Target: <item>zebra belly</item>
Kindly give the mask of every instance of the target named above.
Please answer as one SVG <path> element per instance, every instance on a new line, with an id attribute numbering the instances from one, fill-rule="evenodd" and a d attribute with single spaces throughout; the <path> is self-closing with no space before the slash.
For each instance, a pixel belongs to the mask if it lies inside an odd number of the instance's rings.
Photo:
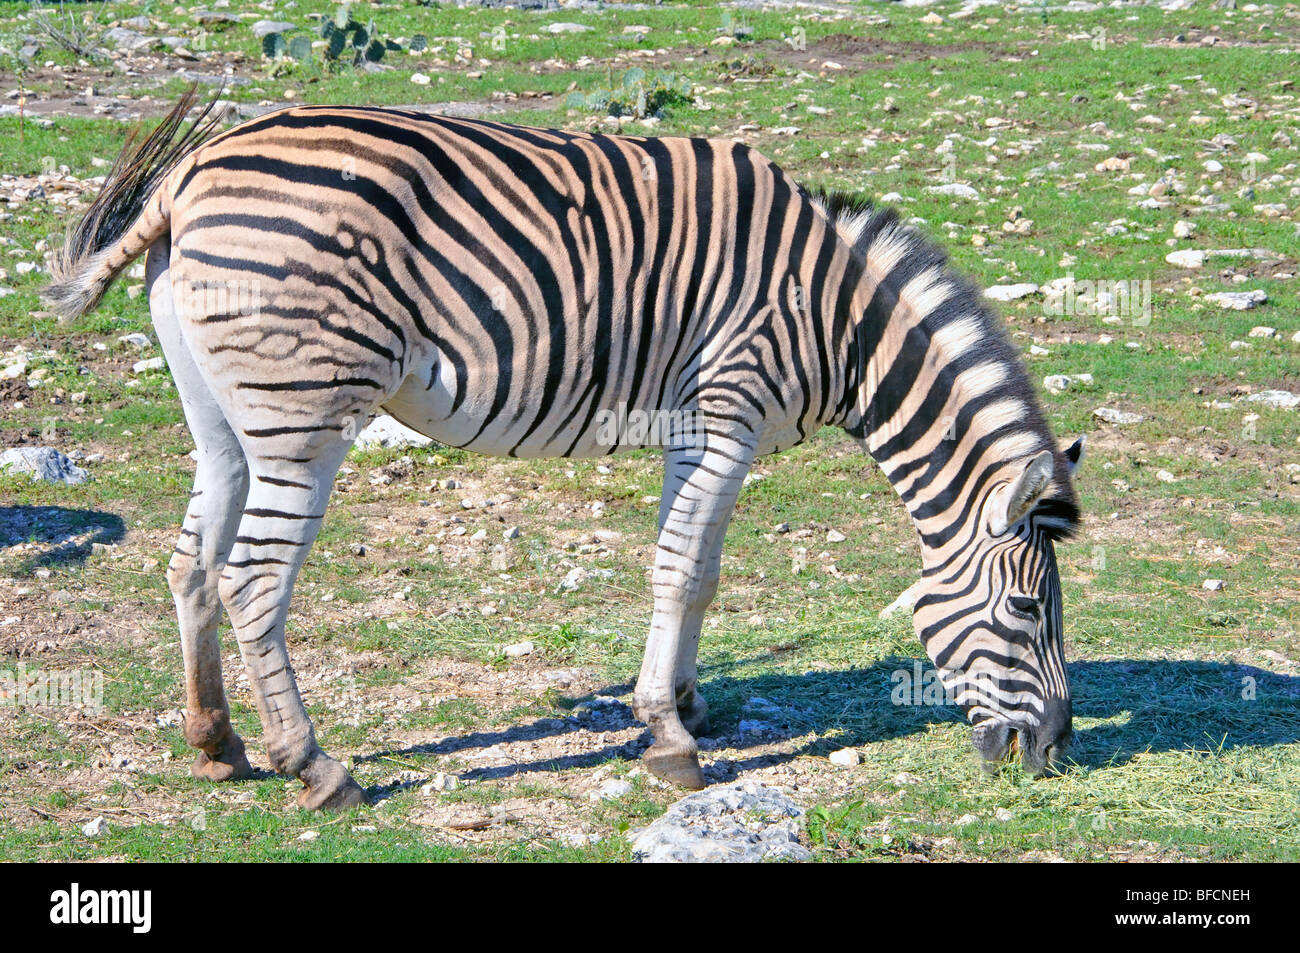
<path id="1" fill-rule="evenodd" d="M 496 381 L 494 372 L 467 370 L 463 386 L 458 386 L 456 375 L 448 362 L 435 360 L 431 366 L 408 376 L 394 395 L 383 403 L 383 410 L 409 427 L 441 443 L 490 455 L 509 455 L 522 458 L 595 457 L 646 447 L 695 446 L 704 440 L 704 418 L 697 409 L 629 406 L 626 396 L 603 395 L 585 400 L 559 401 L 548 409 L 521 395 L 501 409 L 494 409 Z"/>

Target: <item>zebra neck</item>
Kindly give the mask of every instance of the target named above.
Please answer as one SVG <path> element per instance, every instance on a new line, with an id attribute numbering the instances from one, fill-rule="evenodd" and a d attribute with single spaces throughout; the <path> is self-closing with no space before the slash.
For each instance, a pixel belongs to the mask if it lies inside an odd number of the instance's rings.
<path id="1" fill-rule="evenodd" d="M 987 496 L 1021 459 L 1054 445 L 1018 356 L 1006 338 L 1000 318 L 986 307 L 978 294 L 942 260 L 921 254 L 931 250 L 907 230 L 881 235 L 866 252 L 863 271 L 853 298 L 851 328 L 844 346 L 845 367 L 842 423 L 878 463 L 907 508 L 928 554 L 942 560 L 952 547 L 966 541 Z"/>

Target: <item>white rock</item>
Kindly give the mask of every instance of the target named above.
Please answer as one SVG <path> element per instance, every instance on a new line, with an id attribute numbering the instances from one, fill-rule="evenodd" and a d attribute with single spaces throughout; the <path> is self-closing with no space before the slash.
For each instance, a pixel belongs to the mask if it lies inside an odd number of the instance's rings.
<path id="1" fill-rule="evenodd" d="M 580 33 L 592 31 L 594 28 L 588 25 L 571 22 L 556 22 L 548 25 L 547 30 L 551 34 L 572 33 Z"/>
<path id="2" fill-rule="evenodd" d="M 131 344 L 138 348 L 143 349 L 150 347 L 152 343 L 150 339 L 142 333 L 136 332 L 121 336 L 117 339 L 119 343 Z"/>
<path id="3" fill-rule="evenodd" d="M 1161 469 L 1156 472 L 1157 479 L 1166 483 L 1173 483 L 1177 480 L 1176 476 L 1169 471 L 1164 469 Z"/>
<path id="4" fill-rule="evenodd" d="M 312 830 L 308 830 L 299 835 L 295 840 L 302 842 L 310 842 L 318 839 L 320 835 L 319 831 Z"/>
<path id="5" fill-rule="evenodd" d="M 612 779 L 603 783 L 598 792 L 599 800 L 616 800 L 631 794 L 634 786 L 625 779 Z"/>
<path id="6" fill-rule="evenodd" d="M 1202 584 L 1202 589 L 1209 591 L 1222 591 L 1225 587 L 1225 583 L 1222 579 L 1212 578 L 1206 578 Z"/>
<path id="7" fill-rule="evenodd" d="M 1173 225 L 1173 235 L 1177 238 L 1183 239 L 1190 238 L 1194 233 L 1196 229 L 1196 223 L 1185 220 L 1180 220 Z"/>
<path id="8" fill-rule="evenodd" d="M 1262 403 L 1269 407 L 1276 409 L 1292 409 L 1300 405 L 1300 395 L 1289 391 L 1281 390 L 1266 390 L 1247 396 L 1246 401 Z"/>
<path id="9" fill-rule="evenodd" d="M 1165 257 L 1166 262 L 1182 268 L 1197 269 L 1204 267 L 1206 255 L 1204 251 L 1198 250 L 1181 250 L 1169 253 Z"/>
<path id="10" fill-rule="evenodd" d="M 1256 326 L 1249 332 L 1248 337 L 1257 338 L 1272 338 L 1277 336 L 1277 329 L 1272 327 L 1264 326 Z"/>
<path id="11" fill-rule="evenodd" d="M 919 581 L 903 591 L 887 606 L 880 611 L 879 617 L 883 619 L 888 618 L 901 610 L 910 610 L 915 606 L 918 596 L 916 591 Z"/>
<path id="12" fill-rule="evenodd" d="M 1004 822 L 1012 820 L 1015 815 L 1009 810 L 1003 807 L 998 807 L 994 813 L 994 817 L 997 821 Z"/>
<path id="13" fill-rule="evenodd" d="M 0 454 L 0 471 L 7 471 L 14 474 L 29 473 L 33 481 L 60 483 L 75 485 L 85 482 L 90 476 L 87 471 L 73 464 L 69 458 L 60 451 L 47 447 L 20 447 L 7 450 Z"/>
<path id="14" fill-rule="evenodd" d="M 526 656 L 532 654 L 535 650 L 535 646 L 533 642 L 529 641 L 525 641 L 519 643 L 508 645 L 503 648 L 503 654 L 507 657 L 514 658 Z"/>
<path id="15" fill-rule="evenodd" d="M 165 365 L 164 358 L 160 356 L 136 362 L 133 366 L 133 372 L 138 374 L 150 371 L 163 369 Z"/>
<path id="16" fill-rule="evenodd" d="M 1268 296 L 1263 290 L 1254 289 L 1250 291 L 1236 292 L 1219 292 L 1207 295 L 1205 299 L 1226 309 L 1242 311 L 1251 309 L 1268 301 Z"/>
<path id="17" fill-rule="evenodd" d="M 81 829 L 84 835 L 88 837 L 95 838 L 101 836 L 109 831 L 109 825 L 103 817 L 99 816 L 85 824 Z"/>
<path id="18" fill-rule="evenodd" d="M 429 85 L 431 81 L 431 77 L 425 74 L 418 72 L 413 72 L 409 80 L 414 84 L 419 85 Z"/>
<path id="19" fill-rule="evenodd" d="M 979 194 L 976 189 L 968 185 L 960 183 L 947 183 L 939 185 L 927 187 L 926 191 L 934 194 L 969 200 L 978 200 Z"/>
<path id="20" fill-rule="evenodd" d="M 407 427 L 388 415 L 379 415 L 360 432 L 355 441 L 355 446 L 364 449 L 378 447 L 393 449 L 413 447 L 426 447 L 432 444 L 434 440 Z"/>
<path id="21" fill-rule="evenodd" d="M 859 765 L 862 761 L 859 753 L 856 749 L 850 748 L 844 748 L 832 752 L 829 756 L 829 761 L 833 764 L 840 767 L 850 767 Z"/>
<path id="22" fill-rule="evenodd" d="M 1139 423 L 1146 418 L 1139 414 L 1111 408 L 1102 407 L 1094 410 L 1094 416 L 1108 423 L 1119 426 Z"/>
<path id="23" fill-rule="evenodd" d="M 1043 382 L 1043 387 L 1050 393 L 1055 394 L 1059 394 L 1069 389 L 1072 382 L 1071 378 L 1067 375 L 1063 375 L 1057 374 L 1044 377 Z"/>
<path id="24" fill-rule="evenodd" d="M 647 827 L 631 833 L 630 840 L 637 861 L 662 863 L 709 862 L 751 863 L 773 860 L 800 861 L 810 859 L 811 853 L 798 842 L 804 809 L 780 792 L 753 781 L 743 781 L 724 786 L 719 785 L 691 794 L 670 806 L 665 814 Z"/>
<path id="25" fill-rule="evenodd" d="M 998 301 L 1004 302 L 1021 299 L 1035 293 L 1039 290 L 1037 285 L 1032 283 L 1018 283 L 1009 285 L 996 285 L 986 288 L 984 292 L 985 297 Z"/>
<path id="26" fill-rule="evenodd" d="M 827 532 L 826 539 L 828 543 L 836 543 L 843 542 L 848 538 L 842 533 L 833 529 Z"/>

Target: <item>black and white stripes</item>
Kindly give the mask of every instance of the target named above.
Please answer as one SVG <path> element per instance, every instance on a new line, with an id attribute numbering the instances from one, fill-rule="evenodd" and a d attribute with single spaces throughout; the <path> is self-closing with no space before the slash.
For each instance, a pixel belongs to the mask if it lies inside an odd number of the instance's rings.
<path id="1" fill-rule="evenodd" d="M 195 499 L 169 572 L 179 612 L 202 775 L 242 774 L 242 745 L 230 731 L 212 654 L 214 604 L 223 602 L 235 625 L 276 767 L 305 779 L 304 803 L 338 805 L 361 798 L 345 771 L 317 749 L 285 652 L 283 627 L 294 579 L 319 526 L 336 470 L 361 424 L 378 407 L 447 445 L 519 457 L 606 455 L 670 432 L 654 581 L 655 608 L 635 706 L 656 737 L 646 757 L 653 771 L 691 787 L 703 783 L 692 734 L 703 729 L 708 711 L 696 688 L 695 655 L 703 613 L 715 591 L 722 541 L 743 478 L 755 457 L 796 444 L 827 423 L 840 425 L 868 448 L 898 490 L 920 533 L 924 568 L 916 619 L 925 646 L 949 681 L 980 677 L 980 693 L 962 696 L 980 732 L 1017 730 L 1031 768 L 1051 760 L 1069 731 L 1054 542 L 1077 522 L 1069 456 L 1057 452 L 1022 368 L 997 319 L 936 251 L 889 214 L 838 196 L 811 195 L 753 150 L 730 141 L 585 135 L 373 108 L 293 107 L 212 137 L 179 159 L 157 142 L 123 161 L 91 217 L 111 224 L 138 215 L 135 225 L 74 232 L 50 298 L 70 314 L 84 308 L 130 259 L 150 248 L 151 308 L 200 450 Z M 686 414 L 700 433 L 602 428 L 610 414 Z"/>

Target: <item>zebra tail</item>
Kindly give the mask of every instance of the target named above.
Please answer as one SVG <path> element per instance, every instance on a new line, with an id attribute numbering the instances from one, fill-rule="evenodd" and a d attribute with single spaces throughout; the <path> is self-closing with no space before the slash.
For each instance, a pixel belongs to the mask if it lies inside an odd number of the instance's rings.
<path id="1" fill-rule="evenodd" d="M 180 128 L 199 97 L 193 85 L 155 129 L 140 142 L 138 127 L 130 133 L 101 190 L 83 217 L 69 228 L 65 241 L 51 262 L 52 281 L 41 293 L 48 306 L 65 321 L 93 310 L 120 272 L 170 229 L 169 196 L 162 194 L 152 201 L 163 180 L 182 159 L 214 134 L 221 118 L 212 112 L 221 91 L 209 101 L 189 128 L 182 133 Z"/>

